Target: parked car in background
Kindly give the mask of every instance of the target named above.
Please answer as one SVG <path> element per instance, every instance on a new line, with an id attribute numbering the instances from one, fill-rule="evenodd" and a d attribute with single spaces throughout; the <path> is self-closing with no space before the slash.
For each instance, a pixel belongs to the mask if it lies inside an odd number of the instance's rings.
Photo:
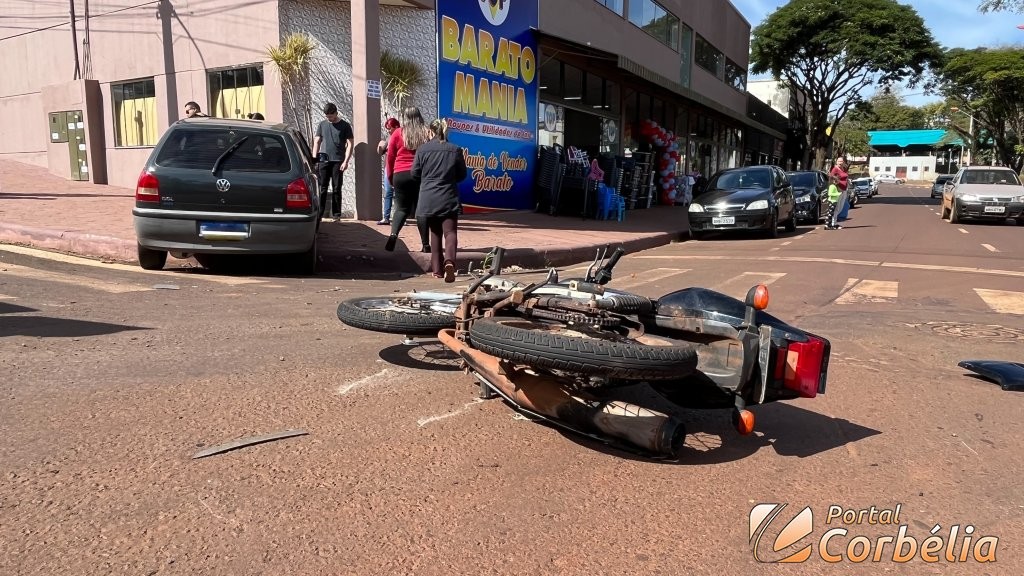
<path id="1" fill-rule="evenodd" d="M 796 229 L 796 213 L 793 187 L 784 171 L 780 167 L 761 165 L 727 169 L 714 174 L 704 189 L 695 197 L 688 210 L 691 237 L 699 240 L 707 231 L 728 230 L 764 230 L 772 237 L 778 237 L 778 227 L 783 224 L 788 232 Z"/>
<path id="2" fill-rule="evenodd" d="M 161 269 L 169 252 L 178 257 L 194 255 L 203 263 L 204 256 L 223 254 L 298 254 L 295 264 L 305 273 L 314 274 L 317 263 L 317 236 L 323 199 L 318 197 L 315 164 L 304 138 L 295 130 L 283 124 L 274 125 L 260 121 L 207 118 L 197 118 L 178 121 L 170 127 L 154 148 L 138 180 L 133 217 L 138 240 L 139 264 L 146 269 Z"/>
<path id="3" fill-rule="evenodd" d="M 871 178 L 859 178 L 851 180 L 851 185 L 859 198 L 870 198 L 877 194 L 877 187 Z"/>
<path id="4" fill-rule="evenodd" d="M 786 173 L 793 188 L 796 216 L 799 221 L 808 221 L 817 224 L 824 215 L 823 205 L 827 197 L 828 175 L 820 171 L 796 171 Z"/>
<path id="5" fill-rule="evenodd" d="M 875 176 L 874 180 L 878 183 L 901 184 L 905 184 L 905 179 L 899 178 L 891 174 L 887 174 L 883 173 Z"/>
<path id="6" fill-rule="evenodd" d="M 951 174 L 945 175 L 938 175 L 931 188 L 931 198 L 940 198 L 942 197 L 945 185 L 954 179 L 955 175 Z"/>
<path id="7" fill-rule="evenodd" d="M 991 219 L 1001 220 L 1016 219 L 1018 224 L 1024 225 L 1024 187 L 1015 171 L 1009 168 L 989 166 L 968 166 L 960 169 L 951 182 L 947 183 L 944 188 L 940 213 L 943 219 L 948 218 L 950 223 L 955 224 L 966 218 Z"/>

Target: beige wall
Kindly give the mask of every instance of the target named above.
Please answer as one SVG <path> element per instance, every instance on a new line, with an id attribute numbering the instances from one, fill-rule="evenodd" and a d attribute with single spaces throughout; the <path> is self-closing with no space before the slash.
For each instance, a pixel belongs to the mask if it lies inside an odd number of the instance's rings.
<path id="1" fill-rule="evenodd" d="M 540 0 L 540 28 L 542 32 L 614 54 L 619 54 L 671 80 L 680 81 L 680 53 L 666 46 L 633 24 L 624 16 L 628 14 L 628 3 L 623 17 L 592 0 Z M 682 21 L 711 42 L 737 64 L 746 69 L 748 64 L 750 25 L 727 0 L 658 0 L 661 5 L 678 16 Z M 691 88 L 698 93 L 741 114 L 746 115 L 746 95 L 730 87 L 696 65 L 691 66 Z"/>
<path id="2" fill-rule="evenodd" d="M 155 78 L 160 132 L 178 118 L 185 102 L 193 99 L 209 110 L 205 70 L 264 62 L 266 46 L 279 43 L 278 0 L 175 0 L 133 8 L 139 0 L 90 0 L 91 77 L 99 81 L 103 97 L 100 120 L 104 125 L 109 183 L 132 187 L 151 148 L 115 149 L 109 83 L 151 77 Z M 0 0 L 0 37 L 4 38 L 35 29 L 59 25 L 51 30 L 30 33 L 0 42 L 0 60 L 4 67 L 0 79 L 0 111 L 5 117 L 4 138 L 0 139 L 0 156 L 46 165 L 47 111 L 40 96 L 43 87 L 62 84 L 74 80 L 74 60 L 67 2 L 34 2 L 26 0 Z M 280 85 L 269 64 L 264 65 L 267 116 L 270 121 L 281 117 Z M 85 55 L 81 48 L 85 25 L 81 19 L 77 24 L 80 59 L 84 71 Z M 84 17 L 84 0 L 75 0 L 79 18 Z M 104 16 L 100 14 L 126 8 L 131 8 Z"/>

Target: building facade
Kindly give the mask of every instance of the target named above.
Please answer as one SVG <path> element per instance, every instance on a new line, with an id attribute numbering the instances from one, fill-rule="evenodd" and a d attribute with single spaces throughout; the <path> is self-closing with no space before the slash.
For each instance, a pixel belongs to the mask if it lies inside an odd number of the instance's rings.
<path id="1" fill-rule="evenodd" d="M 381 135 L 381 119 L 396 112 L 388 98 L 374 98 L 366 86 L 379 78 L 379 56 L 384 49 L 414 60 L 424 76 L 407 99 L 430 119 L 438 113 L 438 38 L 435 0 L 386 0 L 354 3 L 332 0 L 97 0 L 65 3 L 0 0 L 0 57 L 6 72 L 0 76 L 0 110 L 6 119 L 0 157 L 45 166 L 62 177 L 133 187 L 151 149 L 168 126 L 182 117 L 185 102 L 195 101 L 212 117 L 242 117 L 258 111 L 270 121 L 296 121 L 293 107 L 315 122 L 325 101 L 336 102 L 343 117 L 352 119 L 357 141 L 356 165 L 345 178 L 343 213 L 363 219 L 380 218 L 380 159 L 372 151 Z M 537 127 L 538 143 L 567 143 L 601 154 L 627 154 L 642 146 L 641 123 L 651 120 L 677 134 L 683 166 L 709 174 L 720 168 L 758 162 L 764 149 L 778 150 L 786 135 L 748 115 L 747 82 L 750 25 L 728 0 L 540 0 L 536 30 L 539 104 L 545 116 L 553 114 L 556 121 Z M 294 107 L 266 51 L 294 31 L 308 34 L 315 42 L 307 83 L 297 87 Z M 74 7 L 74 27 L 67 5 Z"/>

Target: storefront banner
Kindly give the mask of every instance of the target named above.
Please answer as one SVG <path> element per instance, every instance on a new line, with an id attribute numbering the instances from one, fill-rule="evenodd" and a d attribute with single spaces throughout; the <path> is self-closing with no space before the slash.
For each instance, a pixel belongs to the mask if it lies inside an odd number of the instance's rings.
<path id="1" fill-rule="evenodd" d="M 470 175 L 460 186 L 460 197 L 466 212 L 534 208 L 534 174 L 537 152 L 538 70 L 536 37 L 534 31 L 538 24 L 538 0 L 436 0 L 438 46 L 438 114 L 449 121 L 449 140 L 463 148 Z"/>

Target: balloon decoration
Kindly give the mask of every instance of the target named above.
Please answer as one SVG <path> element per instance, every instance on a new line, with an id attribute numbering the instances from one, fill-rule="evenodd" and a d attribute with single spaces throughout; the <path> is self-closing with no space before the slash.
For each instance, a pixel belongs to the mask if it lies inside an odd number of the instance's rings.
<path id="1" fill-rule="evenodd" d="M 655 186 L 659 193 L 662 204 L 673 205 L 683 188 L 677 180 L 675 171 L 680 159 L 679 146 L 674 133 L 660 126 L 652 120 L 647 119 L 642 122 L 640 132 L 647 142 L 651 144 L 654 149 L 652 156 L 656 172 L 658 177 L 655 181 Z"/>

